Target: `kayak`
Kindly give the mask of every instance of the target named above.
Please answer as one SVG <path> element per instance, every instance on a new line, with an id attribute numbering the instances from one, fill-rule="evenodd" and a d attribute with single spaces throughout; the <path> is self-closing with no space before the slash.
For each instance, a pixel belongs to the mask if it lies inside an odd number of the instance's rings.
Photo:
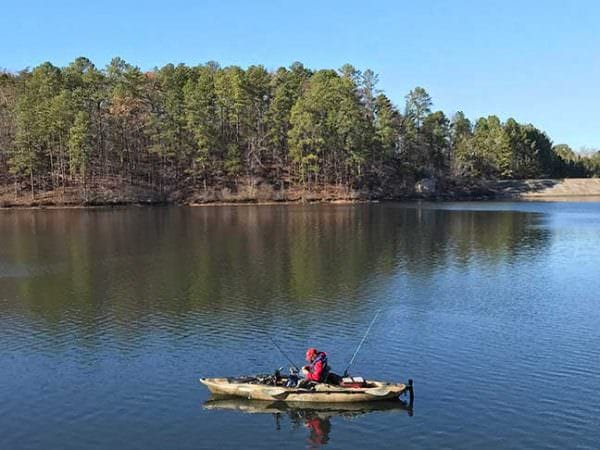
<path id="1" fill-rule="evenodd" d="M 206 386 L 214 395 L 239 397 L 254 400 L 296 402 L 352 403 L 357 402 L 366 402 L 396 399 L 401 395 L 408 394 L 413 398 L 413 390 L 412 379 L 407 384 L 376 381 L 365 381 L 359 386 L 345 386 L 322 383 L 317 383 L 307 387 L 285 387 L 285 376 L 275 380 L 270 377 L 265 378 L 258 376 L 255 377 L 227 378 L 201 378 L 199 381 Z"/>

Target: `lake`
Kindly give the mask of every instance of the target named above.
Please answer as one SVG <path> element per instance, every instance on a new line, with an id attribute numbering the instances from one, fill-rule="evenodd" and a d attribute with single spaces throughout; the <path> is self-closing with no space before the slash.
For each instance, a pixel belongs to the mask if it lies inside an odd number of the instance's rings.
<path id="1" fill-rule="evenodd" d="M 346 205 L 309 205 L 136 208 L 85 210 L 0 210 L 0 449 L 4 449 L 337 448 L 598 448 L 600 435 L 600 203 L 470 202 L 462 203 L 393 203 Z M 265 373 L 290 365 L 271 343 L 272 337 L 298 365 L 309 345 L 327 352 L 334 371 L 343 371 L 377 310 L 381 311 L 351 369 L 351 374 L 392 381 L 415 380 L 415 402 L 412 410 L 397 406 L 318 410 L 213 400 L 197 378 Z"/>

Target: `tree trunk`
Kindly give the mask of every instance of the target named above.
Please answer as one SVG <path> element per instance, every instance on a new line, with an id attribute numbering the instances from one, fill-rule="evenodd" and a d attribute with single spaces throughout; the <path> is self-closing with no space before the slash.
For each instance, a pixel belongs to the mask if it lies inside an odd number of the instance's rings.
<path id="1" fill-rule="evenodd" d="M 50 174 L 52 187 L 53 191 L 55 188 L 54 169 L 53 153 L 52 150 L 49 150 L 50 162 Z"/>

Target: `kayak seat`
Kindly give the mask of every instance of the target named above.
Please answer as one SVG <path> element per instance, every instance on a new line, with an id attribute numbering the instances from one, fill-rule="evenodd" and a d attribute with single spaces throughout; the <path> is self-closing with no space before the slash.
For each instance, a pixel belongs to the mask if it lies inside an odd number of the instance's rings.
<path id="1" fill-rule="evenodd" d="M 338 386 L 341 383 L 342 377 L 332 372 L 329 372 L 325 380 L 325 383 L 332 385 Z"/>

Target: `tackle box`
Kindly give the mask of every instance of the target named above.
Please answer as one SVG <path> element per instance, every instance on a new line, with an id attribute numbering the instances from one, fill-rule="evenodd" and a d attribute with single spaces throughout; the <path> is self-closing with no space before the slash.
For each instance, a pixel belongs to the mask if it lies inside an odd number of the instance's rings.
<path id="1" fill-rule="evenodd" d="M 363 377 L 343 377 L 340 384 L 343 387 L 360 388 L 365 386 L 366 385 L 365 381 Z"/>

